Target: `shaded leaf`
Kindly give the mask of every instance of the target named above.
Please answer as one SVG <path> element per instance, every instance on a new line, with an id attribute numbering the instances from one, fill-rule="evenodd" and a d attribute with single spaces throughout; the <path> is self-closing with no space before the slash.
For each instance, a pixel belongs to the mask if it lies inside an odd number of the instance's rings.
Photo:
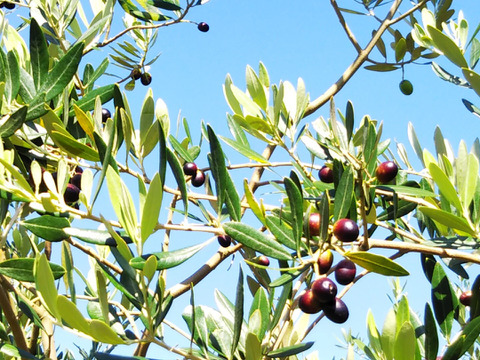
<path id="1" fill-rule="evenodd" d="M 308 350 L 309 349 L 313 346 L 314 342 L 308 342 L 306 343 L 302 343 L 282 348 L 270 352 L 266 354 L 268 357 L 273 358 L 281 358 L 295 355 Z"/>
<path id="2" fill-rule="evenodd" d="M 23 221 L 22 224 L 30 231 L 37 236 L 45 240 L 54 242 L 61 241 L 68 238 L 70 236 L 65 233 L 64 228 L 70 227 L 70 223 L 69 220 L 63 217 L 59 217 L 48 215 L 43 215 L 43 216 Z"/>
<path id="3" fill-rule="evenodd" d="M 14 259 L 10 259 L 0 262 L 0 274 L 19 281 L 31 282 L 35 282 L 34 272 L 34 265 L 35 259 L 31 258 L 16 258 Z M 59 279 L 65 274 L 65 270 L 62 266 L 49 262 L 50 269 L 54 279 Z"/>

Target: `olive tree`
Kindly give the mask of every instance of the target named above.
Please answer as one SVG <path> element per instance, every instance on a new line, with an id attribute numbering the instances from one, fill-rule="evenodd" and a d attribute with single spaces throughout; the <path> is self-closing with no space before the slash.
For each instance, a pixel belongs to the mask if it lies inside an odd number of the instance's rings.
<path id="1" fill-rule="evenodd" d="M 413 168 L 404 145 L 382 138 L 382 122 L 355 113 L 352 100 L 338 108 L 333 98 L 359 69 L 402 72 L 401 90 L 406 96 L 413 92 L 412 82 L 403 78 L 403 69 L 421 60 L 442 57 L 452 62 L 447 70 L 432 61 L 436 75 L 480 95 L 480 76 L 474 70 L 480 56 L 477 30 L 469 34 L 468 23 L 451 1 L 359 1 L 342 8 L 335 0 L 329 1 L 357 56 L 326 92 L 311 100 L 303 81 L 271 83 L 265 64 L 246 68 L 246 90 L 240 89 L 227 74 L 223 89 L 230 111 L 226 118 L 231 135 L 219 135 L 209 123 L 195 124 L 184 119 L 172 124 L 165 102 L 147 91 L 140 113 L 131 113 L 128 94 L 138 82 L 148 86 L 153 80 L 148 70 L 157 60 L 151 53 L 161 28 L 187 22 L 207 33 L 209 26 L 189 19 L 203 0 L 93 1 L 90 6 L 78 1 L 33 0 L 1 3 L 0 93 L 1 109 L 0 185 L 1 253 L 0 272 L 1 358 L 73 359 L 73 353 L 59 343 L 58 327 L 92 342 L 92 347 L 78 350 L 85 359 L 143 359 L 151 347 L 165 348 L 175 357 L 206 359 L 318 358 L 306 336 L 327 321 L 344 323 L 350 314 L 342 297 L 369 273 L 398 277 L 410 275 L 396 260 L 406 254 L 417 253 L 431 287 L 432 299 L 425 299 L 425 313 L 416 313 L 394 280 L 394 304 L 380 329 L 370 312 L 367 316 L 368 341 L 345 332 L 346 359 L 353 359 L 355 351 L 370 359 L 435 359 L 441 352 L 444 359 L 479 358 L 477 340 L 480 330 L 480 279 L 474 281 L 470 292 L 458 285 L 467 275 L 464 265 L 480 263 L 477 252 L 480 230 L 479 140 L 469 149 L 463 141 L 456 152 L 437 130 L 434 153 L 420 147 L 413 125 L 407 126 L 410 141 L 420 167 Z M 215 268 L 235 255 L 239 267 L 235 298 L 229 298 L 221 291 L 225 281 Z M 363 45 L 348 24 L 348 17 L 367 14 L 364 27 L 371 27 L 371 37 Z M 190 300 L 180 319 L 168 310 L 182 295 Z M 199 294 L 214 290 L 215 305 L 198 303 Z M 22 23 L 16 28 L 7 21 L 14 12 L 23 12 Z M 218 277 L 217 291 L 201 285 L 205 277 Z M 184 343 L 170 342 L 165 326 L 184 337 Z M 110 55 L 98 61 L 92 53 L 99 48 L 110 48 Z M 187 231 L 196 243 L 185 247 L 181 241 Z M 473 102 L 463 100 L 471 114 L 480 115 Z M 112 217 L 106 217 L 105 200 L 113 207 Z M 208 255 L 206 263 L 194 263 L 200 253 Z M 459 279 L 448 279 L 446 268 L 458 273 Z M 197 160 L 204 158 L 210 166 L 200 169 Z M 113 71 L 120 75 L 115 82 L 107 74 Z M 201 133 L 198 143 L 192 133 Z M 183 280 L 171 283 L 172 276 Z M 233 163 L 231 158 L 247 160 Z"/>

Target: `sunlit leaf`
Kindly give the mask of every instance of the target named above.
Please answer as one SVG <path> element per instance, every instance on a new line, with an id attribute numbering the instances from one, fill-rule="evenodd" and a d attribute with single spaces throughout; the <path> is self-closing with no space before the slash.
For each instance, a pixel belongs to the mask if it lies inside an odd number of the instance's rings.
<path id="1" fill-rule="evenodd" d="M 146 261 L 150 256 L 154 255 L 157 259 L 157 270 L 168 269 L 177 266 L 181 264 L 190 258 L 194 255 L 200 250 L 207 245 L 207 242 L 201 244 L 177 250 L 168 251 L 162 252 L 158 252 L 144 255 L 140 257 L 131 258 L 130 262 L 131 266 L 136 269 L 143 269 Z"/>
<path id="2" fill-rule="evenodd" d="M 452 62 L 459 67 L 464 68 L 468 68 L 468 65 L 461 51 L 454 41 L 433 26 L 427 25 L 427 30 L 433 42 L 435 47 L 439 50 Z"/>
<path id="3" fill-rule="evenodd" d="M 250 226 L 244 223 L 232 222 L 228 222 L 223 224 L 224 231 L 235 240 L 267 256 L 283 260 L 290 260 L 292 255 L 281 245 L 273 239 Z"/>
<path id="4" fill-rule="evenodd" d="M 406 276 L 410 273 L 400 265 L 396 263 L 390 259 L 384 256 L 368 252 L 356 252 L 358 251 L 350 252 L 350 251 L 345 253 L 345 256 L 360 266 L 369 271 L 377 273 L 388 276 Z"/>
<path id="5" fill-rule="evenodd" d="M 35 259 L 31 258 L 15 258 L 13 259 L 8 259 L 0 262 L 0 274 L 19 281 L 31 282 L 35 282 L 35 278 L 33 272 Z M 49 262 L 50 269 L 54 279 L 59 279 L 65 274 L 65 270 L 62 266 Z"/>

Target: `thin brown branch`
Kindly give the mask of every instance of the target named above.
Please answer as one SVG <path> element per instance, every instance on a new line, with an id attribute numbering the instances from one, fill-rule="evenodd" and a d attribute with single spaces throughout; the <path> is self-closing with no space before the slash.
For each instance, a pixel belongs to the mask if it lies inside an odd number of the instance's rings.
<path id="1" fill-rule="evenodd" d="M 26 342 L 25 335 L 22 328 L 17 320 L 16 313 L 13 308 L 8 295 L 3 285 L 3 283 L 8 281 L 0 274 L 0 279 L 2 284 L 0 284 L 0 306 L 5 317 L 9 325 L 18 348 L 27 352 L 30 352 Z"/>
<path id="2" fill-rule="evenodd" d="M 392 23 L 391 20 L 396 12 L 402 0 L 395 0 L 386 17 L 379 27 L 377 31 L 365 48 L 361 51 L 351 65 L 347 68 L 339 79 L 323 94 L 309 104 L 305 111 L 305 116 L 311 115 L 313 113 L 326 103 L 329 99 L 340 91 L 367 59 L 368 56 L 375 46 L 377 42 Z"/>
<path id="3" fill-rule="evenodd" d="M 480 264 L 480 256 L 475 254 L 469 253 L 462 251 L 429 246 L 420 244 L 394 241 L 378 240 L 369 239 L 370 248 L 394 249 L 399 251 L 411 253 L 414 252 L 432 255 L 437 255 L 441 257 L 458 259 L 473 263 Z"/>
<path id="4" fill-rule="evenodd" d="M 217 252 L 203 265 L 194 273 L 181 282 L 175 285 L 166 291 L 166 295 L 170 294 L 174 298 L 178 297 L 186 292 L 190 289 L 191 284 L 196 285 L 211 272 L 224 260 L 229 256 L 239 250 L 242 246 L 241 244 L 237 244 L 226 248 L 222 248 Z"/>
<path id="5" fill-rule="evenodd" d="M 102 258 L 95 253 L 92 249 L 77 242 L 71 238 L 69 238 L 64 241 L 66 241 L 72 245 L 101 263 L 108 267 L 114 271 L 120 275 L 123 271 L 121 268 L 110 262 L 105 259 Z"/>
<path id="6" fill-rule="evenodd" d="M 141 30 L 156 29 L 173 25 L 182 22 L 185 17 L 188 13 L 190 9 L 193 5 L 193 3 L 188 3 L 187 1 L 187 5 L 184 12 L 176 19 L 166 22 L 158 24 L 150 25 L 137 25 L 129 27 L 123 30 L 111 38 L 97 44 L 95 48 L 101 48 L 106 46 L 114 42 L 123 36 L 131 31 L 136 30 Z M 85 54 L 89 52 L 94 49 L 93 47 L 84 52 Z"/>
<path id="7" fill-rule="evenodd" d="M 361 53 L 362 49 L 355 37 L 353 33 L 350 29 L 344 18 L 342 13 L 336 1 L 337 0 L 331 0 L 331 4 L 337 16 L 339 21 L 343 28 L 348 38 L 357 51 L 357 53 Z"/>

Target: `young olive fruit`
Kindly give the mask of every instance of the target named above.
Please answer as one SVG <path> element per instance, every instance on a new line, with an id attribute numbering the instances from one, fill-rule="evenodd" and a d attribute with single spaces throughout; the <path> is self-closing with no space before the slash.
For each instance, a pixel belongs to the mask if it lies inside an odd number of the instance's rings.
<path id="1" fill-rule="evenodd" d="M 324 306 L 324 308 L 323 309 L 326 317 L 333 322 L 340 324 L 346 322 L 349 316 L 349 312 L 347 307 L 345 303 L 340 299 L 339 298 L 335 298 L 334 302 L 332 304 Z"/>
<path id="2" fill-rule="evenodd" d="M 196 173 L 198 169 L 197 165 L 193 162 L 186 162 L 183 167 L 183 171 L 185 175 L 192 176 L 194 176 Z"/>
<path id="3" fill-rule="evenodd" d="M 314 314 L 319 312 L 323 309 L 321 304 L 316 297 L 311 289 L 307 289 L 299 298 L 298 303 L 299 308 L 305 313 L 310 314 Z"/>
<path id="4" fill-rule="evenodd" d="M 379 182 L 384 184 L 394 180 L 398 172 L 398 166 L 392 161 L 387 161 L 382 163 L 377 167 L 376 172 L 376 177 Z"/>
<path id="5" fill-rule="evenodd" d="M 317 260 L 320 275 L 321 274 L 326 274 L 330 269 L 332 265 L 333 261 L 333 255 L 332 250 L 328 249 L 323 252 L 320 255 Z"/>
<path id="6" fill-rule="evenodd" d="M 228 235 L 219 235 L 217 238 L 217 240 L 220 246 L 225 247 L 225 248 L 230 246 L 232 241 L 231 237 Z"/>
<path id="7" fill-rule="evenodd" d="M 260 255 L 257 259 L 257 263 L 264 266 L 269 266 L 270 264 L 270 260 L 264 255 Z"/>
<path id="8" fill-rule="evenodd" d="M 191 180 L 191 184 L 195 187 L 199 187 L 203 185 L 205 181 L 205 175 L 201 170 L 197 170 L 195 174 L 192 178 Z"/>
<path id="9" fill-rule="evenodd" d="M 142 84 L 142 85 L 146 86 L 150 85 L 151 81 L 152 81 L 152 77 L 150 73 L 146 72 L 142 74 L 140 80 Z"/>
<path id="10" fill-rule="evenodd" d="M 309 220 L 308 224 L 309 228 L 309 232 L 310 236 L 318 236 L 320 233 L 320 229 L 321 217 L 319 213 L 311 213 L 309 216 Z"/>
<path id="11" fill-rule="evenodd" d="M 403 80 L 399 83 L 399 87 L 402 93 L 407 96 L 412 94 L 413 92 L 413 87 L 412 83 L 408 80 Z"/>
<path id="12" fill-rule="evenodd" d="M 335 283 L 327 277 L 323 277 L 316 280 L 312 283 L 311 288 L 312 292 L 320 303 L 325 304 L 331 303 L 335 301 L 335 298 L 337 294 L 337 287 Z"/>
<path id="13" fill-rule="evenodd" d="M 342 285 L 347 285 L 351 283 L 355 278 L 356 272 L 356 266 L 351 260 L 347 259 L 342 259 L 337 265 L 335 269 L 335 278 L 338 283 Z"/>
<path id="14" fill-rule="evenodd" d="M 202 22 L 200 23 L 199 23 L 197 27 L 199 31 L 204 32 L 208 32 L 209 30 L 209 26 L 206 22 Z"/>
<path id="15" fill-rule="evenodd" d="M 68 183 L 64 193 L 64 200 L 66 204 L 70 205 L 78 201 L 79 199 L 80 189 L 76 186 L 75 185 Z"/>
<path id="16" fill-rule="evenodd" d="M 327 166 L 325 165 L 319 170 L 318 175 L 320 180 L 325 183 L 333 183 L 334 180 L 333 175 L 333 170 Z"/>
<path id="17" fill-rule="evenodd" d="M 464 305 L 465 306 L 470 306 L 471 302 L 472 295 L 472 291 L 466 291 L 462 293 L 459 298 L 460 303 Z"/>
<path id="18" fill-rule="evenodd" d="M 344 218 L 345 219 L 340 219 L 335 222 L 333 226 L 333 233 L 337 239 L 343 242 L 352 242 L 358 239 L 359 233 L 359 229 L 357 223 L 350 219 Z"/>
<path id="19" fill-rule="evenodd" d="M 102 108 L 102 123 L 104 123 L 109 119 L 107 118 L 111 118 L 111 113 L 108 109 L 104 108 Z"/>

